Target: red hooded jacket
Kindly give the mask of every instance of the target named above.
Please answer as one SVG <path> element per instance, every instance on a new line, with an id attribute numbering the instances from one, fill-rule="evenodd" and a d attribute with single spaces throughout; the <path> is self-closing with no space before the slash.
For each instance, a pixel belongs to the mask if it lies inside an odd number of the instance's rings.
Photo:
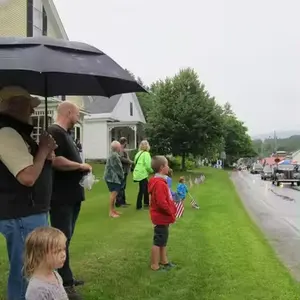
<path id="1" fill-rule="evenodd" d="M 176 208 L 173 201 L 170 196 L 170 192 L 169 188 L 165 179 L 160 177 L 154 177 L 149 180 L 148 187 L 148 191 L 151 197 L 150 204 L 150 214 L 153 225 L 168 225 L 174 223 L 176 219 Z"/>

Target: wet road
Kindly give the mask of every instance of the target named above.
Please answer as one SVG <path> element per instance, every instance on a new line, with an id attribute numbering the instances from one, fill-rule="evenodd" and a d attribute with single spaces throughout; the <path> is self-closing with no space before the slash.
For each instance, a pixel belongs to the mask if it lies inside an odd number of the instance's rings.
<path id="1" fill-rule="evenodd" d="M 300 191 L 292 189 L 287 184 L 283 187 L 279 187 L 272 185 L 270 181 L 265 181 L 261 180 L 260 175 L 253 175 L 246 171 L 232 172 L 232 179 L 243 202 L 250 215 L 258 225 L 264 232 L 270 243 L 283 261 L 299 281 L 300 279 Z"/>

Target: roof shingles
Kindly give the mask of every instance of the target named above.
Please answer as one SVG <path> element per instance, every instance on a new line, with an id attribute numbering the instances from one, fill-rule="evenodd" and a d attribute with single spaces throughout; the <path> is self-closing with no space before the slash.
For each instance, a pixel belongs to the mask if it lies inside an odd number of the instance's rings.
<path id="1" fill-rule="evenodd" d="M 91 114 L 110 113 L 112 112 L 119 101 L 122 95 L 116 95 L 109 98 L 103 97 L 102 96 L 84 97 L 84 109 Z"/>

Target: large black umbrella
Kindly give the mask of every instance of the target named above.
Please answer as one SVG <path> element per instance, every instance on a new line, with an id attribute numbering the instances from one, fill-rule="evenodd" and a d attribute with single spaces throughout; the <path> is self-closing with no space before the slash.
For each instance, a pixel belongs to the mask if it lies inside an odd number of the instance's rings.
<path id="1" fill-rule="evenodd" d="M 28 90 L 31 94 L 43 96 L 74 95 L 94 95 L 110 97 L 116 94 L 120 94 L 134 92 L 146 92 L 131 76 L 127 71 L 120 67 L 117 63 L 104 53 L 98 49 L 85 43 L 74 42 L 46 37 L 40 37 L 21 38 L 17 37 L 4 37 L 0 38 L 0 88 L 9 85 L 18 85 Z M 47 110 L 47 101 L 45 101 L 46 105 Z"/>

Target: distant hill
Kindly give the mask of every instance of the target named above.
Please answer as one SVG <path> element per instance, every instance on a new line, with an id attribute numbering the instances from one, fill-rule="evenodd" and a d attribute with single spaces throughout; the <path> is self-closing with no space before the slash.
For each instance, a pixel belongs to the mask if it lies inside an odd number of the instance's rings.
<path id="1" fill-rule="evenodd" d="M 276 131 L 277 138 L 283 139 L 291 137 L 291 136 L 300 135 L 300 130 L 292 130 L 288 131 Z M 269 139 L 270 137 L 273 138 L 274 134 L 274 132 L 270 132 L 272 133 L 261 134 L 253 136 L 252 137 L 253 140 L 262 139 Z"/>
<path id="2" fill-rule="evenodd" d="M 300 149 L 300 131 L 298 135 L 293 135 L 286 138 L 279 138 L 279 136 L 277 136 L 277 141 L 274 141 L 273 136 L 271 137 L 273 138 L 266 138 L 263 143 L 261 139 L 254 139 L 253 142 L 253 146 L 255 151 L 259 154 L 264 156 L 268 156 L 275 151 L 275 145 L 278 151 L 281 151 L 294 152 Z"/>

